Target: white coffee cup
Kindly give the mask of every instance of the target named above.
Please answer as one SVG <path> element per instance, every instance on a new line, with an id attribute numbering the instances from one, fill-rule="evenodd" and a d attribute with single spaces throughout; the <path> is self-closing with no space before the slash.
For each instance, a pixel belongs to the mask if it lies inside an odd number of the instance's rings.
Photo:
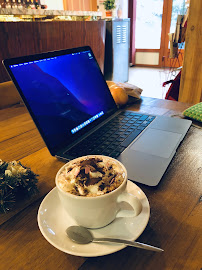
<path id="1" fill-rule="evenodd" d="M 76 221 L 78 225 L 83 226 L 89 228 L 98 228 L 103 227 L 107 225 L 113 221 L 117 217 L 133 217 L 139 215 L 142 209 L 142 205 L 139 199 L 135 196 L 126 192 L 127 180 L 127 173 L 126 169 L 123 164 L 113 158 L 100 155 L 89 155 L 72 160 L 61 167 L 57 174 L 55 179 L 56 185 L 61 203 L 64 208 L 68 214 L 70 216 Z M 121 167 L 123 171 L 124 179 L 122 183 L 119 187 L 112 191 L 103 195 L 95 196 L 96 197 L 77 196 L 65 191 L 59 186 L 58 182 L 58 178 L 60 174 L 65 168 L 70 163 L 92 157 L 99 158 L 103 157 L 117 163 Z M 126 210 L 127 214 L 123 214 L 120 210 L 120 203 L 124 201 L 131 205 L 134 210 L 127 211 Z"/>

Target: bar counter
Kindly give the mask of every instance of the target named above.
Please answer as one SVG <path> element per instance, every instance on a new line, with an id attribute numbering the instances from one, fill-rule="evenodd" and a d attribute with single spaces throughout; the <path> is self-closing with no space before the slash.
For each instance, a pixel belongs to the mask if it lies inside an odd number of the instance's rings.
<path id="1" fill-rule="evenodd" d="M 104 20 L 92 21 L 44 21 L 22 22 L 0 22 L 0 72 L 0 83 L 10 80 L 10 79 L 2 63 L 3 59 L 51 51 L 64 49 L 83 46 L 87 45 L 91 47 L 94 53 L 101 70 L 104 71 L 104 59 L 105 45 L 106 23 Z"/>
<path id="2" fill-rule="evenodd" d="M 73 16 L 86 17 L 91 16 L 97 19 L 98 19 L 102 16 L 102 12 L 92 11 L 83 11 L 59 10 L 37 9 L 19 8 L 1 8 L 0 11 L 0 15 L 22 15 L 41 16 L 51 16 L 49 15 L 56 16 Z"/>

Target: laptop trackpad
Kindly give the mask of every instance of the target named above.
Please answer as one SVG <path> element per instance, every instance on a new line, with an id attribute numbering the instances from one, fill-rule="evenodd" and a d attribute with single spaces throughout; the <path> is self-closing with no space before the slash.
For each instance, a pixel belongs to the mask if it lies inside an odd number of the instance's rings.
<path id="1" fill-rule="evenodd" d="M 131 145 L 130 149 L 149 154 L 157 156 L 164 158 L 169 158 L 176 146 L 180 140 L 182 134 L 165 131 L 156 129 L 149 128 Z"/>

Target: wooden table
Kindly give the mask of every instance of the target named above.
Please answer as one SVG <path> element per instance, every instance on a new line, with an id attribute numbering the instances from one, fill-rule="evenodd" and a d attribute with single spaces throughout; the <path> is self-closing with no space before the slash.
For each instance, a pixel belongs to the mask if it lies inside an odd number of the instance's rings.
<path id="1" fill-rule="evenodd" d="M 57 269 L 80 270 L 115 269 L 152 269 L 162 270 L 181 269 L 194 270 L 202 268 L 202 166 L 202 130 L 195 126 L 191 127 L 180 147 L 158 186 L 150 187 L 138 184 L 150 201 L 151 213 L 149 222 L 145 230 L 138 239 L 138 241 L 161 247 L 166 251 L 159 253 L 128 247 L 116 253 L 102 257 L 88 258 L 78 257 L 66 254 L 56 249 L 47 242 L 39 231 L 37 223 L 37 211 L 43 198 L 55 185 L 54 180 L 56 173 L 63 163 L 50 155 L 24 106 L 18 105 L 0 111 L 0 158 L 6 161 L 19 160 L 26 166 L 30 167 L 35 173 L 39 174 L 39 180 L 38 187 L 41 193 L 30 201 L 23 202 L 14 210 L 7 214 L 0 214 L 0 270 L 10 269 L 14 270 L 25 269 Z M 146 113 L 169 116 L 179 114 L 190 105 L 172 101 L 149 98 L 143 98 L 129 109 Z"/>

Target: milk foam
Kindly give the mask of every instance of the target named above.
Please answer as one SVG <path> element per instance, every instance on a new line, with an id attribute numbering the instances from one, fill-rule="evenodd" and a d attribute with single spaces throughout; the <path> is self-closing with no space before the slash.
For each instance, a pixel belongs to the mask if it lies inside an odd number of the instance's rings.
<path id="1" fill-rule="evenodd" d="M 90 197 L 99 196 L 110 192 L 114 190 L 121 185 L 124 179 L 125 175 L 123 170 L 117 162 L 110 159 L 106 157 L 88 157 L 90 158 L 85 158 L 78 161 L 73 161 L 68 163 L 67 165 L 58 177 L 58 184 L 61 189 L 72 194 L 79 196 L 83 196 Z"/>

